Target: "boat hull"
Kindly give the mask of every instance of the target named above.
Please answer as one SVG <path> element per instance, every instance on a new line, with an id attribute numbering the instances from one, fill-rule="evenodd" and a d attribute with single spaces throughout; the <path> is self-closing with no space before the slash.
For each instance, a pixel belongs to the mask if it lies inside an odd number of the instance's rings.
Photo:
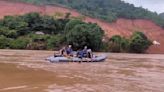
<path id="1" fill-rule="evenodd" d="M 47 58 L 46 60 L 47 60 L 53 63 L 58 62 L 100 62 L 104 61 L 107 57 L 106 55 L 98 55 L 100 56 L 96 56 L 93 58 L 83 58 L 83 59 L 75 57 L 56 57 L 52 56 Z"/>

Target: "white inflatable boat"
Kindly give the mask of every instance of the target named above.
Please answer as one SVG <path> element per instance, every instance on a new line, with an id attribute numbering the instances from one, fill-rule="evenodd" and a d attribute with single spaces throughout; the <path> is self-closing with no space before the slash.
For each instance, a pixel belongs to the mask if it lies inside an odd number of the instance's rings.
<path id="1" fill-rule="evenodd" d="M 107 55 L 97 55 L 99 56 L 95 56 L 92 58 L 84 58 L 80 59 L 82 58 L 72 57 L 59 57 L 61 56 L 57 57 L 52 56 L 47 58 L 46 60 L 47 60 L 53 63 L 58 62 L 100 62 L 104 61 L 107 57 Z"/>

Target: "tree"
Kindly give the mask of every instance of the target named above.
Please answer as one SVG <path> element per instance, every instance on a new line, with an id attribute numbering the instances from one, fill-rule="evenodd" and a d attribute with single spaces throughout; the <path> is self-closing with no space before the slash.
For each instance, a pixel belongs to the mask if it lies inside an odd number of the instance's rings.
<path id="1" fill-rule="evenodd" d="M 111 37 L 109 41 L 109 50 L 113 52 L 127 52 L 128 48 L 129 42 L 127 39 L 122 37 L 118 35 L 114 35 L 116 36 Z"/>
<path id="2" fill-rule="evenodd" d="M 29 39 L 23 38 L 18 38 L 14 40 L 13 40 L 10 42 L 10 46 L 8 46 L 12 49 L 26 49 L 26 48 L 29 43 Z"/>
<path id="3" fill-rule="evenodd" d="M 60 31 L 59 26 L 59 25 L 58 21 L 54 20 L 53 17 L 47 16 L 42 16 L 41 19 L 40 23 L 38 23 L 38 26 L 34 29 L 37 31 L 41 31 L 47 34 L 56 34 Z"/>
<path id="4" fill-rule="evenodd" d="M 24 30 L 23 30 L 26 34 L 27 32 L 25 31 L 33 31 L 36 30 L 37 32 L 40 27 L 41 22 L 42 24 L 41 19 L 41 17 L 39 13 L 33 12 L 34 13 L 29 13 L 22 16 L 22 18 L 27 24 L 28 22 L 28 28 Z"/>
<path id="5" fill-rule="evenodd" d="M 22 19 L 21 18 L 20 16 L 5 16 L 3 20 L 3 25 L 9 28 L 10 29 L 20 30 L 25 28 L 25 26 L 26 28 L 28 24 Z"/>
<path id="6" fill-rule="evenodd" d="M 51 36 L 50 39 L 47 40 L 47 49 L 54 49 L 59 48 L 63 45 L 61 44 L 64 44 L 64 40 L 63 42 L 64 39 L 62 35 L 53 35 L 55 36 Z"/>
<path id="7" fill-rule="evenodd" d="M 129 46 L 130 53 L 131 52 L 138 53 L 142 53 L 146 51 L 152 43 L 151 42 L 142 32 L 137 32 L 133 33 L 133 34 L 130 39 Z"/>
<path id="8" fill-rule="evenodd" d="M 79 20 L 70 20 L 66 25 L 64 31 L 67 32 L 68 32 L 72 29 L 77 25 L 81 24 L 85 24 L 85 23 Z"/>
<path id="9" fill-rule="evenodd" d="M 17 38 L 18 37 L 17 30 L 10 30 L 9 28 L 5 27 L 0 27 L 0 34 L 6 36 L 8 38 Z"/>
<path id="10" fill-rule="evenodd" d="M 11 39 L 4 37 L 6 36 L 0 35 L 0 49 L 4 49 L 9 47 L 9 44 Z"/>
<path id="11" fill-rule="evenodd" d="M 103 34 L 103 30 L 100 28 L 95 24 L 79 24 L 75 26 L 68 32 L 67 32 L 66 36 L 66 40 L 67 44 L 72 44 L 76 49 L 81 48 L 83 48 L 85 45 L 93 49 L 94 50 L 99 50 L 101 47 L 102 40 Z"/>
<path id="12" fill-rule="evenodd" d="M 159 16 L 164 19 L 164 13 L 160 13 Z"/>
<path id="13" fill-rule="evenodd" d="M 42 16 L 37 13 L 31 13 L 27 14 L 23 16 L 22 16 L 24 20 L 28 23 L 28 29 L 25 29 L 30 31 L 32 32 L 41 31 L 45 33 L 46 34 L 56 34 L 60 33 L 64 30 L 66 23 L 70 20 L 68 19 L 54 19 L 53 17 L 49 16 L 46 15 Z"/>

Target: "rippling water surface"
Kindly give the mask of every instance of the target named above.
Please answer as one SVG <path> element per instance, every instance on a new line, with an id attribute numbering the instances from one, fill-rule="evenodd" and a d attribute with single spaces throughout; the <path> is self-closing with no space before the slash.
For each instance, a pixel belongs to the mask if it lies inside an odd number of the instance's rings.
<path id="1" fill-rule="evenodd" d="M 67 63 L 50 63 L 44 59 L 54 53 L 50 51 L 28 51 L 22 50 L 24 51 L 18 50 L 0 50 L 0 92 L 164 92 L 164 55 L 160 55 L 158 54 L 154 55 L 142 54 L 120 54 L 108 53 L 108 58 L 105 62 L 89 63 L 75 63 L 71 62 Z"/>

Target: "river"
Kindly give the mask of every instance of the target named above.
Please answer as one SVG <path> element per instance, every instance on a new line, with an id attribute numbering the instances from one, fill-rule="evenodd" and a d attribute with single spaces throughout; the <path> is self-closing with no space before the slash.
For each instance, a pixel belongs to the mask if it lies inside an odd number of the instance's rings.
<path id="1" fill-rule="evenodd" d="M 44 51 L 22 50 L 0 50 L 0 92 L 164 92 L 164 55 L 160 54 L 127 54 L 105 53 L 108 55 L 108 59 L 104 62 L 90 63 L 78 63 L 74 62 L 64 63 L 51 63 L 45 60 L 48 56 L 54 55 L 52 51 Z"/>

